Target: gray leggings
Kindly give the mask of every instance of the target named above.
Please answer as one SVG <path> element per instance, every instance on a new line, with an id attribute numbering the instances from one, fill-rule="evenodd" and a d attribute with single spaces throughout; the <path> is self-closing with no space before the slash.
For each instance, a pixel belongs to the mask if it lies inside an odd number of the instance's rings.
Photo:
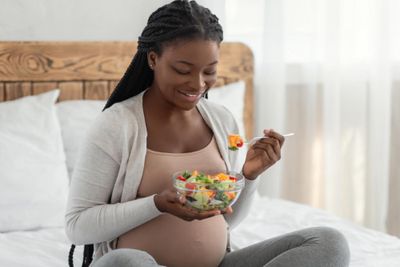
<path id="1" fill-rule="evenodd" d="M 220 267 L 273 267 L 277 266 L 318 267 L 322 266 L 331 267 L 340 267 L 349 265 L 350 252 L 347 242 L 342 234 L 334 229 L 326 227 L 315 227 L 297 231 L 266 240 L 226 254 L 219 266 Z M 95 262 L 93 267 L 119 266 L 120 267 L 150 267 L 159 266 L 152 256 L 145 252 L 133 249 L 117 249 L 108 253 Z"/>

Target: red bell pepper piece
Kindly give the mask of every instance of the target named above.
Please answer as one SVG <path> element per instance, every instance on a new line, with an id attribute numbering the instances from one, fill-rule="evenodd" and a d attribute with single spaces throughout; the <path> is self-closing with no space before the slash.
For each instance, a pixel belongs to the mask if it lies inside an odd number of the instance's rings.
<path id="1" fill-rule="evenodd" d="M 181 175 L 176 178 L 177 179 L 182 181 L 186 181 L 186 179 Z"/>

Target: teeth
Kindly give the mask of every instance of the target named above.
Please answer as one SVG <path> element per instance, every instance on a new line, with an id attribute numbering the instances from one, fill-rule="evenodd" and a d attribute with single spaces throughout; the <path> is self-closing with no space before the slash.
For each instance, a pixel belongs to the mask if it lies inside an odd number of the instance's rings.
<path id="1" fill-rule="evenodd" d="M 179 91 L 179 92 L 188 97 L 195 98 L 193 97 L 197 98 L 201 97 L 204 92 L 205 91 L 201 92 L 197 93 L 198 94 L 188 93 L 183 91 Z"/>
<path id="2" fill-rule="evenodd" d="M 197 96 L 200 94 L 194 94 L 182 93 L 185 95 L 191 97 Z"/>

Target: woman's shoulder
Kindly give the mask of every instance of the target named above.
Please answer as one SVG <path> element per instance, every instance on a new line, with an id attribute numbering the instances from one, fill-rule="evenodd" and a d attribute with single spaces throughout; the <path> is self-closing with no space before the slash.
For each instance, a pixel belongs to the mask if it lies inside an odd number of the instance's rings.
<path id="1" fill-rule="evenodd" d="M 108 111 L 108 112 L 113 115 L 110 116 L 131 116 L 135 117 L 142 112 L 142 100 L 141 95 L 136 95 L 138 96 L 131 97 L 127 99 L 120 102 L 118 102 L 114 104 L 103 112 L 103 113 Z"/>
<path id="2" fill-rule="evenodd" d="M 135 96 L 114 104 L 110 107 L 100 113 L 97 119 L 106 122 L 113 123 L 111 124 L 131 125 L 138 122 L 138 120 L 143 113 L 141 101 L 138 96 Z M 131 123 L 127 124 L 124 122 L 128 121 Z"/>
<path id="3" fill-rule="evenodd" d="M 141 106 L 139 102 L 134 96 L 128 99 L 121 102 L 116 103 L 99 114 L 89 128 L 88 134 L 92 137 L 99 136 L 105 136 L 109 138 L 115 139 L 123 133 L 123 135 L 127 136 L 131 135 L 134 131 L 141 129 L 141 121 L 140 116 L 143 116 L 143 112 L 140 110 Z"/>

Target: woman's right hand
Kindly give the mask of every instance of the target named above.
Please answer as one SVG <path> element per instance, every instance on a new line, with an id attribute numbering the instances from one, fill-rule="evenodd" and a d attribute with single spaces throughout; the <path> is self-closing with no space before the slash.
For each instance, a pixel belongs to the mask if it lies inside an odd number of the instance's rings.
<path id="1" fill-rule="evenodd" d="M 214 210 L 200 212 L 196 210 L 190 208 L 185 205 L 186 200 L 184 196 L 178 194 L 177 190 L 170 188 L 172 189 L 167 189 L 160 193 L 155 195 L 154 200 L 156 207 L 162 212 L 166 212 L 178 217 L 184 220 L 189 221 L 196 220 L 194 219 L 200 220 L 208 218 L 219 214 L 232 212 L 231 209 L 222 212 L 218 209 Z"/>

